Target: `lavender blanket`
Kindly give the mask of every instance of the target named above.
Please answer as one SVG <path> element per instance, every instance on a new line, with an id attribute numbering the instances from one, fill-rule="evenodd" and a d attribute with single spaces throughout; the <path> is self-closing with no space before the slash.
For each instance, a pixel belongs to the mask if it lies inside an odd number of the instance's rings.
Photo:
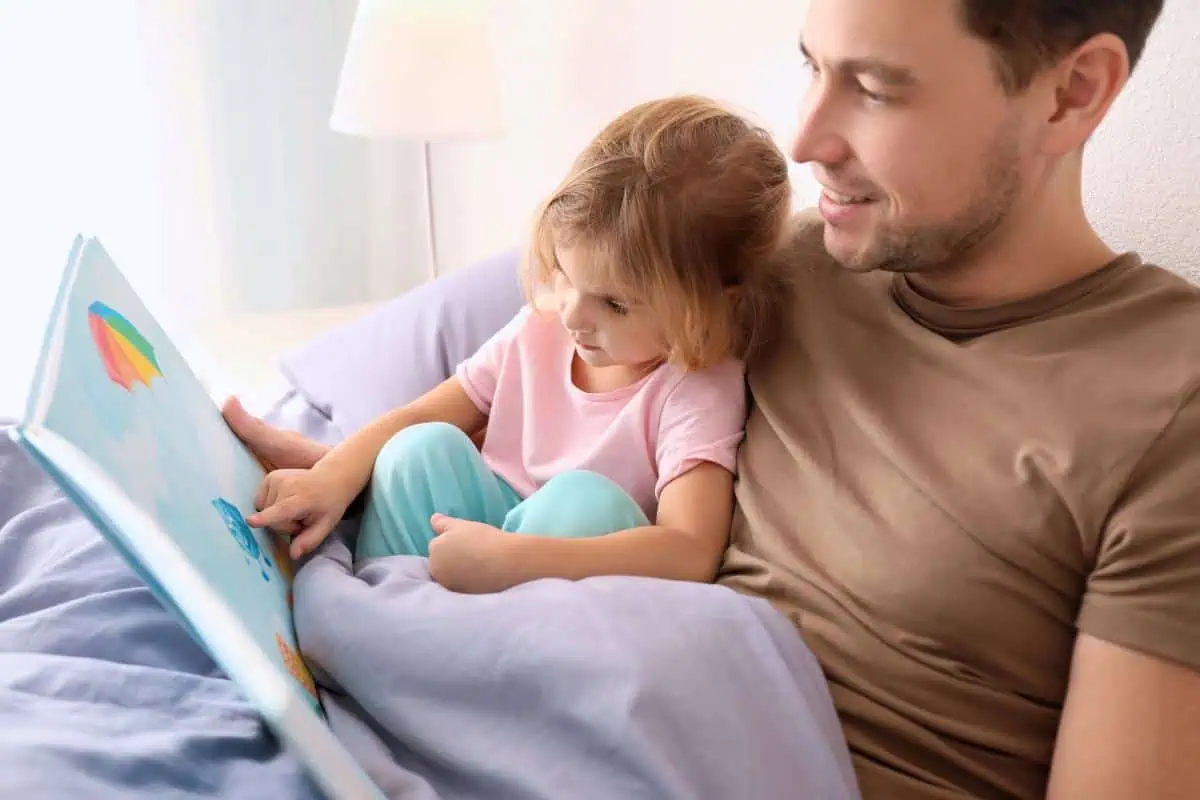
<path id="1" fill-rule="evenodd" d="M 538 582 L 492 597 L 455 596 L 431 582 L 420 558 L 380 559 L 352 572 L 345 544 L 332 540 L 297 576 L 297 626 L 302 644 L 325 685 L 331 725 L 391 797 L 419 799 L 594 798 L 818 798 L 828 800 L 858 797 L 850 764 L 819 670 L 790 624 L 767 605 L 718 587 L 634 579 Z M 4 438 L 0 443 L 0 797 L 305 798 L 318 796 L 294 760 L 282 751 L 241 695 L 44 476 Z M 272 420 L 328 441 L 339 435 L 303 401 L 278 406 Z"/>

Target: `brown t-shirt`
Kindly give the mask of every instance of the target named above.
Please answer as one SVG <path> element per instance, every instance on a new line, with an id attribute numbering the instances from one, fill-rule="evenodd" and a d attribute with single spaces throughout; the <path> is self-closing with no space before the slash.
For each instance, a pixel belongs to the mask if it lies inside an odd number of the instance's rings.
<path id="1" fill-rule="evenodd" d="M 856 274 L 838 267 L 823 249 L 821 221 L 805 215 L 794 248 L 797 291 L 785 336 L 748 373 L 754 402 L 741 455 L 733 538 L 719 581 L 740 591 L 766 597 L 792 618 L 823 667 L 867 798 L 1043 797 L 1077 631 L 1200 669 L 1200 312 L 1200 289 L 1129 254 L 1091 275 L 1034 300 L 983 310 L 952 309 L 917 294 L 902 277 L 884 273 Z"/>

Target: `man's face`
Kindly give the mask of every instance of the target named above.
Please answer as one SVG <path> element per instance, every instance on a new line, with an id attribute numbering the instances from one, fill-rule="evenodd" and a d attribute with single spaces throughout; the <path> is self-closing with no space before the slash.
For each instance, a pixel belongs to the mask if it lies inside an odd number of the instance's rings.
<path id="1" fill-rule="evenodd" d="M 948 264 L 1005 225 L 1022 194 L 1030 170 L 1033 138 L 1037 135 L 1036 114 L 1022 95 L 1009 96 L 999 83 L 988 44 L 971 35 L 960 22 L 958 0 L 811 0 L 801 43 L 814 74 L 801 110 L 801 126 L 792 151 L 796 162 L 812 162 L 815 177 L 825 188 L 819 206 L 826 221 L 825 244 L 832 255 L 851 270 L 932 271 Z"/>

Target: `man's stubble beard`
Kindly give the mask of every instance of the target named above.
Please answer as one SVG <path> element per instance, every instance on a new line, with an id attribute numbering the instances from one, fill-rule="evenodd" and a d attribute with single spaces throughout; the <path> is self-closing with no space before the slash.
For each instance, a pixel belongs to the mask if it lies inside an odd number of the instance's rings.
<path id="1" fill-rule="evenodd" d="M 1016 137 L 1008 136 L 991 152 L 990 163 L 972 200 L 962 211 L 949 220 L 909 228 L 887 227 L 876 233 L 867 247 L 851 254 L 832 253 L 845 268 L 857 272 L 865 272 L 877 270 L 901 273 L 926 273 L 951 269 L 1004 225 L 1009 218 L 1020 192 L 1021 185 Z"/>

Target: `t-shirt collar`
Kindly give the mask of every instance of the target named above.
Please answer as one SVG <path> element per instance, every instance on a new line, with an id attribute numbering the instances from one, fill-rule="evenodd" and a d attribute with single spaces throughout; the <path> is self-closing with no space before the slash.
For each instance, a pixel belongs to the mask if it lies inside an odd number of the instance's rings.
<path id="1" fill-rule="evenodd" d="M 922 326 L 947 337 L 963 339 L 982 335 L 1018 325 L 1046 315 L 1083 298 L 1142 263 L 1136 253 L 1125 253 L 1099 269 L 1069 283 L 1034 297 L 987 307 L 966 308 L 948 305 L 933 299 L 917 291 L 905 275 L 897 273 L 892 279 L 892 296 L 901 309 Z"/>

